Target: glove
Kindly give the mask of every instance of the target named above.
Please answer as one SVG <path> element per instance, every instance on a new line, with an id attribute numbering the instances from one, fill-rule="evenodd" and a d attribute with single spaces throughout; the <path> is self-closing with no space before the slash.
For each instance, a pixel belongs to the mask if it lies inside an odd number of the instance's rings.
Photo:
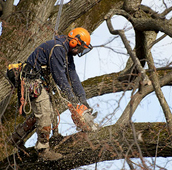
<path id="1" fill-rule="evenodd" d="M 73 104 L 69 103 L 68 106 L 69 109 L 73 116 L 74 115 L 75 117 L 77 111 L 77 115 L 78 113 L 81 117 L 83 113 L 83 112 L 87 110 L 89 110 L 86 106 L 82 104 L 83 105 L 77 105 L 75 109 L 75 105 L 74 107 Z"/>
<path id="2" fill-rule="evenodd" d="M 88 107 L 83 104 L 79 105 L 77 105 L 76 110 L 81 116 L 84 112 L 89 112 L 91 115 L 91 111 L 93 111 L 89 108 L 86 108 Z"/>
<path id="3" fill-rule="evenodd" d="M 88 108 L 90 108 L 90 107 L 86 100 L 86 97 L 82 95 L 83 96 L 81 96 L 78 98 L 80 103 L 84 105 Z"/>

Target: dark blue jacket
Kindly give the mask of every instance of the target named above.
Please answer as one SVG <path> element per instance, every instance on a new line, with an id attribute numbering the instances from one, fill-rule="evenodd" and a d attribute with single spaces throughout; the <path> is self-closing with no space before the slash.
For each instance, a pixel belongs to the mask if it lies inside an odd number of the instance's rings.
<path id="1" fill-rule="evenodd" d="M 80 102 L 84 104 L 85 101 L 86 103 L 86 97 L 85 93 L 75 69 L 75 63 L 74 65 L 73 55 L 69 53 L 69 42 L 66 36 L 62 35 L 60 36 L 56 36 L 54 40 L 51 40 L 44 43 L 37 47 L 33 53 L 28 57 L 27 62 L 31 64 L 32 66 L 38 70 L 41 69 L 41 65 L 45 65 L 49 68 L 56 83 L 60 88 L 66 95 L 67 96 L 69 101 L 73 101 L 74 99 L 74 94 L 78 97 Z M 68 75 L 69 75 L 71 86 L 70 85 L 68 79 Z M 58 44 L 62 46 L 54 46 Z M 51 52 L 51 57 L 50 55 Z"/>

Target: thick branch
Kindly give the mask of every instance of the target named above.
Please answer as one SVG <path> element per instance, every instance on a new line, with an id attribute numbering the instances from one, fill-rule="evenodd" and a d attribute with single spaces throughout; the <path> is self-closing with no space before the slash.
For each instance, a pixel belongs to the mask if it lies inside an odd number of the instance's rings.
<path id="1" fill-rule="evenodd" d="M 172 134 L 172 115 L 170 109 L 166 100 L 161 89 L 158 78 L 156 71 L 156 67 L 155 69 L 153 58 L 151 54 L 150 54 L 147 56 L 149 69 L 153 70 L 152 71 L 150 75 L 150 76 L 152 83 L 153 86 L 157 97 L 159 101 L 165 116 L 167 124 L 168 129 L 170 134 Z"/>
<path id="2" fill-rule="evenodd" d="M 12 12 L 13 10 L 13 4 L 14 0 L 8 0 L 4 3 L 1 3 L 4 5 L 2 6 L 3 8 L 2 7 L 3 14 L 1 18 L 2 20 L 6 20 Z"/>
<path id="3" fill-rule="evenodd" d="M 86 93 L 87 99 L 91 99 L 90 98 L 102 95 L 112 93 L 130 90 L 134 89 L 133 88 L 133 82 L 131 82 L 127 83 L 127 82 L 124 83 L 118 80 L 120 72 L 119 73 L 115 73 L 99 76 L 85 80 L 82 84 L 84 88 Z M 17 98 L 13 98 L 16 100 L 12 100 L 4 115 L 6 119 L 10 118 L 11 120 L 12 116 L 14 119 L 15 114 L 12 114 L 11 116 L 11 110 L 16 110 L 16 102 Z M 159 79 L 166 76 L 168 73 L 169 75 L 172 70 L 172 68 L 168 67 L 170 68 L 158 68 L 157 71 Z M 57 104 L 58 111 L 61 113 L 67 109 L 67 107 L 64 107 L 63 103 L 62 101 L 58 101 L 56 102 L 60 104 Z M 8 96 L 7 94 L 7 99 L 0 102 L 0 108 L 3 109 L 5 105 L 6 101 L 8 101 Z M 162 84 L 162 86 L 168 85 L 172 86 L 170 78 L 168 82 L 168 80 L 165 81 L 166 84 Z M 149 75 L 151 70 L 147 70 L 147 74 Z M 9 91 L 8 95 L 9 94 L 11 89 L 9 86 Z M 137 88 L 136 84 L 134 87 Z"/>
<path id="4" fill-rule="evenodd" d="M 116 9 L 112 9 L 106 16 L 106 18 L 108 18 L 114 15 L 121 15 L 123 16 L 131 22 L 134 28 L 140 31 L 159 31 L 163 32 L 171 37 L 172 37 L 172 26 L 170 22 L 170 20 L 158 18 L 154 18 L 148 17 L 144 18 L 140 17 L 136 18 L 131 15 L 125 11 L 123 10 Z"/>
<path id="5" fill-rule="evenodd" d="M 18 168 L 27 170 L 34 169 L 59 169 L 57 170 L 72 169 L 81 166 L 103 161 L 108 160 L 132 158 L 134 157 L 137 158 L 139 157 L 138 150 L 135 144 L 133 137 L 133 133 L 129 127 L 123 128 L 115 125 L 113 126 L 106 127 L 95 133 L 86 134 L 82 133 L 78 133 L 71 136 L 66 137 L 59 143 L 54 139 L 52 139 L 53 145 L 56 151 L 62 153 L 65 157 L 61 160 L 50 162 L 52 161 L 39 161 L 36 153 L 34 149 L 28 150 L 29 156 L 19 153 L 23 161 L 19 160 L 17 154 L 15 157 Z M 166 128 L 165 123 L 136 123 L 135 126 L 138 143 L 144 157 L 154 157 L 156 152 L 157 147 L 157 140 L 159 140 L 158 147 L 157 156 L 167 157 L 172 156 L 171 145 L 170 141 L 168 137 L 168 132 Z M 2 162 L 0 162 L 0 170 L 6 169 L 9 164 L 14 165 L 14 154 L 9 159 Z"/>

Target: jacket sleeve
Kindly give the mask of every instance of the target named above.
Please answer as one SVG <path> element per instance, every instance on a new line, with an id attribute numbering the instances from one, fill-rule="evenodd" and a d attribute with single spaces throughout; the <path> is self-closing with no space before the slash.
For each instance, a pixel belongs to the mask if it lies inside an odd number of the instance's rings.
<path id="1" fill-rule="evenodd" d="M 78 98 L 80 102 L 81 103 L 87 106 L 88 108 L 89 106 L 86 100 L 86 95 L 83 87 L 76 72 L 74 63 L 73 58 L 73 56 L 70 56 L 69 61 L 68 69 L 69 73 L 69 75 L 72 87 L 74 93 Z"/>
<path id="2" fill-rule="evenodd" d="M 65 53 L 64 49 L 61 48 L 63 47 L 55 47 L 53 51 L 52 56 L 50 58 L 50 69 L 52 73 L 53 78 L 56 83 L 60 88 L 62 92 L 63 92 L 70 102 L 75 102 L 75 98 L 70 85 L 67 78 L 66 73 L 66 66 Z"/>

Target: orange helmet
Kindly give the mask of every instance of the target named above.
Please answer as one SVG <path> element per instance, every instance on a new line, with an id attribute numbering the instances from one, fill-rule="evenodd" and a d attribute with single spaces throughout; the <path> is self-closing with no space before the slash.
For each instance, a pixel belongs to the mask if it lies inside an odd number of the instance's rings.
<path id="1" fill-rule="evenodd" d="M 89 32 L 85 29 L 81 27 L 79 27 L 74 29 L 68 33 L 68 37 L 70 38 L 69 45 L 72 48 L 74 48 L 78 46 L 82 47 L 83 51 L 86 51 L 83 53 L 82 51 L 82 54 L 77 54 L 80 56 L 81 56 L 88 52 L 93 48 L 90 43 L 91 39 Z M 86 49 L 88 50 L 85 50 Z"/>

